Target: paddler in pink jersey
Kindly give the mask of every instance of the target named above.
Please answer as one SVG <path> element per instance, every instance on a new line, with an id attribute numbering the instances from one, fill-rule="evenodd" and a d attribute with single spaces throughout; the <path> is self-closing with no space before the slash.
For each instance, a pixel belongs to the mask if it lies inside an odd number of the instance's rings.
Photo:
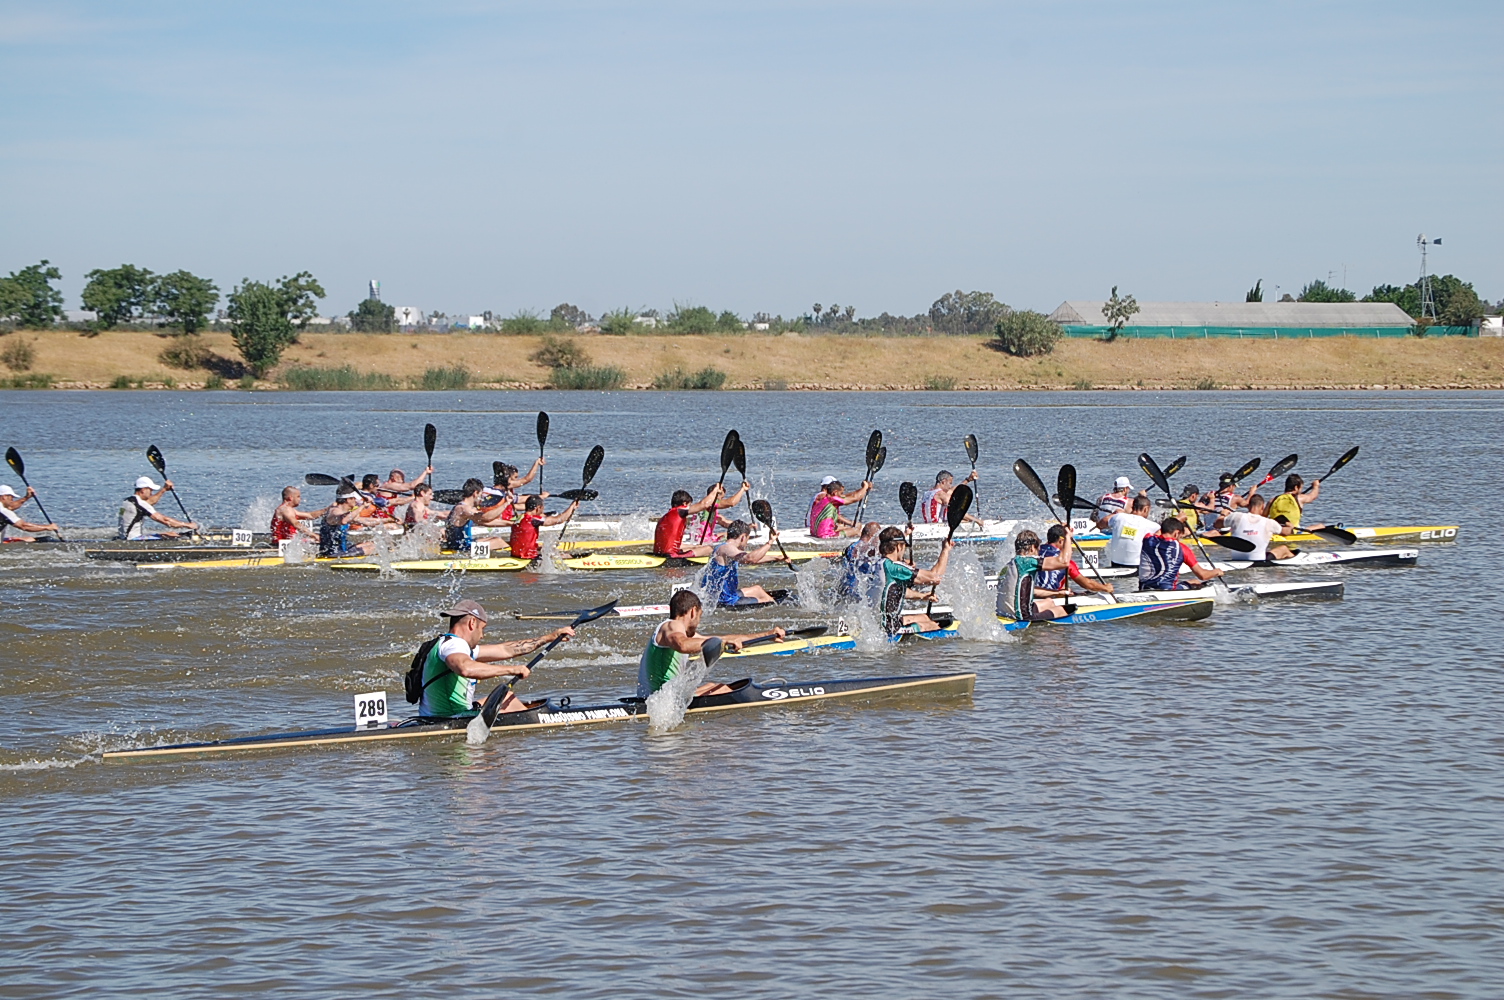
<path id="1" fill-rule="evenodd" d="M 857 502 L 864 498 L 872 488 L 872 483 L 864 481 L 860 488 L 848 494 L 844 492 L 843 484 L 833 476 L 827 476 L 822 480 L 821 490 L 812 501 L 808 515 L 807 525 L 812 538 L 827 539 L 858 535 L 860 530 L 853 522 L 842 517 L 839 512 L 840 507 Z"/>

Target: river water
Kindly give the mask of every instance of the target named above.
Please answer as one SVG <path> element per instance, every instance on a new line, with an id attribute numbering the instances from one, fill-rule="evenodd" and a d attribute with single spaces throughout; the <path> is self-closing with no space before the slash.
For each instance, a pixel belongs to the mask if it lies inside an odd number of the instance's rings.
<path id="1" fill-rule="evenodd" d="M 339 474 L 421 468 L 423 423 L 437 424 L 439 486 L 535 455 L 534 412 L 552 412 L 547 488 L 570 487 L 591 444 L 605 444 L 598 510 L 646 521 L 678 486 L 699 492 L 716 479 L 721 435 L 739 427 L 757 490 L 793 525 L 823 474 L 858 482 L 868 432 L 881 427 L 890 452 L 872 512 L 899 521 L 896 483 L 967 468 L 962 436 L 980 438 L 983 514 L 1041 515 L 1008 468 L 1021 455 L 1047 473 L 1074 462 L 1085 495 L 1136 469 L 1135 455 L 1191 456 L 1178 482 L 1214 483 L 1217 471 L 1298 451 L 1309 479 L 1354 443 L 1363 454 L 1330 482 L 1312 516 L 1354 524 L 1457 523 L 1463 542 L 1425 545 L 1418 567 L 1310 573 L 1348 581 L 1343 601 L 1229 605 L 1201 623 L 1032 631 L 1022 637 L 752 661 L 758 674 L 811 680 L 963 669 L 978 673 L 974 698 L 729 714 L 655 735 L 639 724 L 496 736 L 477 749 L 457 740 L 269 752 L 222 758 L 100 763 L 100 750 L 345 723 L 355 694 L 383 687 L 402 708 L 400 673 L 445 600 L 460 593 L 501 612 L 666 600 L 669 573 L 357 578 L 320 569 L 144 572 L 87 562 L 74 548 L 5 545 L 0 763 L 0 994 L 11 997 L 139 995 L 733 997 L 1496 997 L 1504 993 L 1504 761 L 1496 523 L 1504 399 L 1488 393 L 327 393 L 0 393 L 2 421 L 53 517 L 67 526 L 107 526 L 155 442 L 196 518 L 263 529 L 277 490 L 311 470 Z M 570 693 L 578 704 L 630 693 L 651 620 L 597 622 L 540 667 L 524 693 Z M 817 613 L 758 614 L 720 629 L 822 620 Z M 491 638 L 537 634 L 538 624 L 500 620 Z M 786 578 L 769 569 L 747 577 L 774 586 Z"/>

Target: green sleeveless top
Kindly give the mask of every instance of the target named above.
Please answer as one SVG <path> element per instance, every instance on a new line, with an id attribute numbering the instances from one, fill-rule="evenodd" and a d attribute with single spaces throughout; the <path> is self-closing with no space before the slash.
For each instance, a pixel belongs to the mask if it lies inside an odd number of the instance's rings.
<path id="1" fill-rule="evenodd" d="M 638 685 L 638 696 L 644 698 L 655 692 L 684 669 L 688 663 L 689 655 L 656 643 L 663 626 L 669 623 L 667 619 L 655 629 L 640 659 Z"/>
<path id="2" fill-rule="evenodd" d="M 425 661 L 422 679 L 426 686 L 418 708 L 421 716 L 443 718 L 472 713 L 476 681 L 462 677 L 450 670 L 443 658 L 453 652 L 462 651 L 473 657 L 475 651 L 457 637 L 447 634 L 431 648 Z"/>

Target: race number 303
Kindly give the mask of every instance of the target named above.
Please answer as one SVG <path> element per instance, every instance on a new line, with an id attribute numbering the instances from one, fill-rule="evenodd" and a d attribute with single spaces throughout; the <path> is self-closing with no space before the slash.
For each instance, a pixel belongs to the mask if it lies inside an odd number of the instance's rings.
<path id="1" fill-rule="evenodd" d="M 354 696 L 356 728 L 379 728 L 387 726 L 388 722 L 386 695 L 384 691 L 378 691 Z"/>

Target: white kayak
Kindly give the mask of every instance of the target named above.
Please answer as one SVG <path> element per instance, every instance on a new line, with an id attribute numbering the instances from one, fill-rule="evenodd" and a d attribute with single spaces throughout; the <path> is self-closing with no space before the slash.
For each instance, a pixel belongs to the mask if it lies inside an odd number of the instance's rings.
<path id="1" fill-rule="evenodd" d="M 1413 548 L 1392 548 L 1388 549 L 1353 549 L 1300 552 L 1288 559 L 1259 561 L 1233 559 L 1212 561 L 1214 566 L 1226 572 L 1239 571 L 1256 568 L 1300 569 L 1338 565 L 1377 566 L 1409 566 L 1417 563 L 1420 550 Z M 1104 578 L 1137 577 L 1137 569 L 1132 567 L 1103 567 L 1098 570 Z M 1182 566 L 1180 575 L 1190 575 L 1190 567 Z"/>
<path id="2" fill-rule="evenodd" d="M 980 525 L 967 521 L 957 531 L 953 539 L 958 543 L 994 543 L 1006 540 L 1020 522 L 1015 519 L 999 520 L 986 520 Z M 817 539 L 805 528 L 780 530 L 779 539 L 785 546 L 818 545 L 829 548 L 833 543 L 841 543 L 843 539 Z M 913 537 L 916 542 L 943 542 L 949 530 L 947 524 L 931 524 L 915 523 Z M 760 526 L 750 540 L 759 545 L 767 541 L 767 531 Z M 845 542 L 854 540 L 846 537 Z"/>
<path id="3" fill-rule="evenodd" d="M 1230 583 L 1227 588 L 1234 597 L 1257 597 L 1261 599 L 1336 598 L 1344 596 L 1345 582 L 1338 580 L 1269 583 Z M 1212 596 L 1212 585 L 1193 590 L 1126 591 L 1115 595 L 1118 602 L 1162 601 L 1180 599 L 1193 595 Z M 1094 605 L 1111 603 L 1106 595 L 1095 593 L 1085 593 L 1071 597 L 1073 603 Z"/>

